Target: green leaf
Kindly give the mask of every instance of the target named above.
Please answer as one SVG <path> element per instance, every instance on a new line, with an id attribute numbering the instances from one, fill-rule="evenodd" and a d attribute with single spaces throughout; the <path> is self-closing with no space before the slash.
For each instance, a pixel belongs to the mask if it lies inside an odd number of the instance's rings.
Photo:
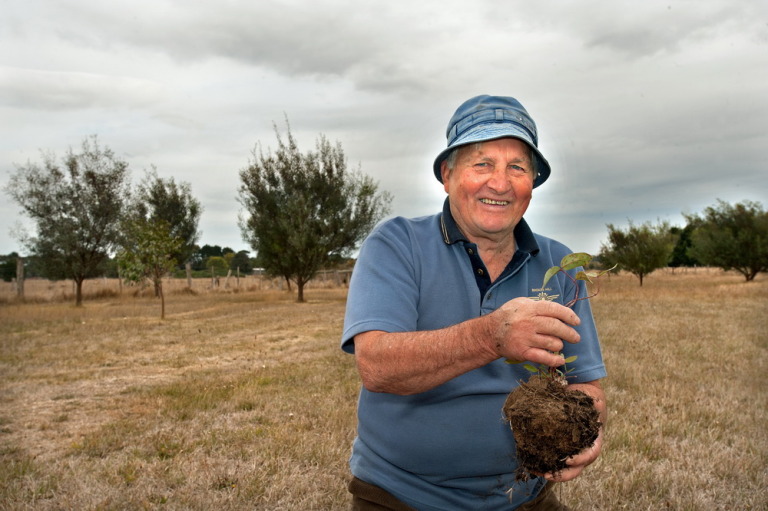
<path id="1" fill-rule="evenodd" d="M 569 357 L 564 360 L 565 363 L 571 363 L 575 361 L 575 360 L 579 357 L 575 355 L 570 357 Z"/>
<path id="2" fill-rule="evenodd" d="M 505 359 L 505 363 L 513 365 L 520 364 L 524 362 L 522 361 L 518 361 L 509 359 Z"/>
<path id="3" fill-rule="evenodd" d="M 539 373 L 541 371 L 539 369 L 527 363 L 522 366 L 525 368 L 525 369 L 535 374 L 535 373 Z"/>
<path id="4" fill-rule="evenodd" d="M 585 266 L 591 261 L 592 257 L 589 253 L 580 252 L 578 253 L 573 253 L 565 256 L 561 261 L 561 266 L 563 270 L 567 270 L 574 269 L 581 266 Z"/>
<path id="5" fill-rule="evenodd" d="M 549 280 L 562 269 L 558 266 L 554 266 L 550 268 L 549 268 L 545 274 L 544 279 L 542 284 L 542 288 L 544 288 Z"/>
<path id="6" fill-rule="evenodd" d="M 577 280 L 586 281 L 584 282 L 592 283 L 592 277 L 595 277 L 595 275 L 591 273 L 589 273 L 582 271 L 580 271 L 576 274 L 575 279 Z"/>

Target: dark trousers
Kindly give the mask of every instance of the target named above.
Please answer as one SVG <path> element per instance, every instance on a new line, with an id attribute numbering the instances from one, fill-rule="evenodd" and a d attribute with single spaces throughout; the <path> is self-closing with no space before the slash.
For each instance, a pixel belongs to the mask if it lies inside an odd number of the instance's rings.
<path id="1" fill-rule="evenodd" d="M 381 488 L 363 481 L 355 477 L 349 484 L 349 490 L 352 495 L 352 511 L 417 511 Z M 553 490 L 554 485 L 549 482 L 534 500 L 518 507 L 517 511 L 569 511 L 569 508 L 560 503 Z"/>

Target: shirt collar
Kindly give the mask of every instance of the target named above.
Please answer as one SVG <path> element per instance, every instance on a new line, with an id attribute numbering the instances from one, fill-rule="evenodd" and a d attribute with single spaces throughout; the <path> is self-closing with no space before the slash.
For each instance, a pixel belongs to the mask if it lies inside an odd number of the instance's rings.
<path id="1" fill-rule="evenodd" d="M 451 213 L 450 209 L 449 198 L 446 198 L 443 207 L 443 211 L 440 220 L 440 226 L 443 239 L 446 244 L 450 245 L 459 242 L 470 243 L 461 231 Z M 539 246 L 530 228 L 525 220 L 521 218 L 514 230 L 515 241 L 519 250 L 535 255 L 540 251 Z"/>

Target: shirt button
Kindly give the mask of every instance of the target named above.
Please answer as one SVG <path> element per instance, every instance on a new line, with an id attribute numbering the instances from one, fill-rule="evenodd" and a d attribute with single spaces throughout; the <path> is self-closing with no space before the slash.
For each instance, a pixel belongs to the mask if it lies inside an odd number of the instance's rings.
<path id="1" fill-rule="evenodd" d="M 473 255 L 474 253 L 473 249 L 469 248 L 468 247 L 467 251 L 469 255 Z"/>
<path id="2" fill-rule="evenodd" d="M 477 270 L 478 275 L 484 275 L 484 273 L 483 269 L 479 268 Z"/>
<path id="3" fill-rule="evenodd" d="M 493 295 L 494 294 L 489 292 L 486 296 L 488 298 L 486 299 L 491 299 Z"/>

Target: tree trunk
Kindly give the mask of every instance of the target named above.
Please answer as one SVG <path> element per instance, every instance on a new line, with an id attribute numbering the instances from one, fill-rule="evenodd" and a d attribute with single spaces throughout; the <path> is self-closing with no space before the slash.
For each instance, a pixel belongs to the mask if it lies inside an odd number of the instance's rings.
<path id="1" fill-rule="evenodd" d="M 159 295 L 161 302 L 161 312 L 160 319 L 163 320 L 165 319 L 165 304 L 163 288 L 162 284 L 162 280 L 160 280 L 159 279 L 157 288 L 159 291 Z"/>
<path id="2" fill-rule="evenodd" d="M 298 281 L 297 279 L 297 285 L 298 293 L 297 302 L 301 303 L 305 302 L 304 295 L 304 287 L 305 283 L 303 280 L 299 279 Z"/>
<path id="3" fill-rule="evenodd" d="M 74 280 L 75 286 L 76 301 L 75 306 L 78 307 L 82 306 L 82 290 L 83 278 L 77 278 Z"/>

